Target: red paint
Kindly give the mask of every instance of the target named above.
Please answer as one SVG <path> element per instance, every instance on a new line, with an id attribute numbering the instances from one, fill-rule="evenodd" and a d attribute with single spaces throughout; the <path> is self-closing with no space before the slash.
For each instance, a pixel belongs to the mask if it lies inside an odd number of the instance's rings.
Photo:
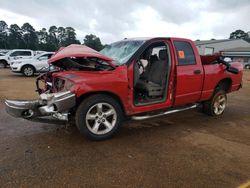
<path id="1" fill-rule="evenodd" d="M 242 66 L 236 62 L 233 66 L 238 68 L 241 72 L 238 74 L 233 74 L 226 71 L 224 65 L 220 64 L 209 64 L 209 62 L 215 58 L 213 57 L 207 57 L 204 64 L 202 64 L 200 55 L 199 55 L 196 47 L 191 40 L 176 38 L 168 38 L 162 39 L 156 38 L 158 39 L 150 39 L 152 42 L 161 40 L 167 42 L 170 48 L 170 51 L 172 67 L 170 73 L 167 96 L 166 101 L 155 104 L 140 106 L 134 106 L 133 95 L 133 67 L 135 60 L 127 65 L 119 66 L 112 70 L 108 71 L 65 71 L 53 73 L 53 77 L 60 77 L 65 79 L 66 75 L 74 75 L 74 76 L 67 78 L 74 83 L 73 90 L 77 97 L 87 94 L 102 92 L 106 92 L 118 96 L 126 114 L 129 115 L 177 106 L 188 104 L 201 102 L 210 98 L 219 82 L 226 78 L 230 79 L 232 82 L 231 87 L 229 92 L 237 90 L 240 88 L 242 79 Z M 190 43 L 195 53 L 196 63 L 195 65 L 178 65 L 178 61 L 176 56 L 176 52 L 173 43 L 175 41 L 185 41 Z M 107 57 L 86 48 L 83 50 L 73 45 L 72 45 L 61 50 L 53 56 L 50 62 L 52 62 L 64 57 L 71 56 L 91 57 L 95 56 L 109 62 L 113 60 Z M 201 72 L 198 74 L 194 73 L 195 69 Z"/>

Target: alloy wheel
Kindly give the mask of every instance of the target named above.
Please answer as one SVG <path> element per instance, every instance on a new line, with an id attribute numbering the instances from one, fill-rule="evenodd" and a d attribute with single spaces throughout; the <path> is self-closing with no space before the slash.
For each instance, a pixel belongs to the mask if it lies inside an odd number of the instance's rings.
<path id="1" fill-rule="evenodd" d="M 24 74 L 27 76 L 32 76 L 34 72 L 32 68 L 31 67 L 28 67 L 24 68 Z"/>
<path id="2" fill-rule="evenodd" d="M 113 129 L 116 124 L 117 120 L 117 114 L 115 108 L 111 105 L 107 103 L 98 103 L 94 105 L 88 110 L 88 111 L 86 115 L 86 123 L 87 127 L 92 133 L 97 135 L 101 135 L 105 134 L 109 132 Z"/>
<path id="3" fill-rule="evenodd" d="M 213 109 L 215 114 L 218 115 L 222 114 L 224 111 L 226 107 L 226 96 L 224 95 L 220 95 L 216 97 L 214 102 Z"/>

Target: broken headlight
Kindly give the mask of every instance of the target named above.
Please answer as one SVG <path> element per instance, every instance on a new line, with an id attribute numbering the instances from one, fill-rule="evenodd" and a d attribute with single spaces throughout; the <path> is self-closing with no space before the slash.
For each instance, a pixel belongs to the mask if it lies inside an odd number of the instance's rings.
<path id="1" fill-rule="evenodd" d="M 59 79 L 61 78 L 56 78 L 54 82 L 54 86 L 55 92 L 70 91 L 71 89 L 74 85 L 74 83 L 69 80 L 65 79 L 67 80 Z"/>

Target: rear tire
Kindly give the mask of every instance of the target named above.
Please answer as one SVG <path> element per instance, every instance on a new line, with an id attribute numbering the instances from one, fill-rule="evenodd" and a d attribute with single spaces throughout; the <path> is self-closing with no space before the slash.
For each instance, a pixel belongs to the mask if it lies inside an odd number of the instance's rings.
<path id="1" fill-rule="evenodd" d="M 81 134 L 92 140 L 98 141 L 107 139 L 112 137 L 118 130 L 122 122 L 123 117 L 123 113 L 120 104 L 113 98 L 107 95 L 97 94 L 84 99 L 77 109 L 75 117 L 76 125 L 80 131 Z"/>
<path id="2" fill-rule="evenodd" d="M 0 60 L 0 68 L 6 68 L 7 66 L 7 62 L 4 60 Z"/>
<path id="3" fill-rule="evenodd" d="M 30 65 L 25 65 L 21 70 L 22 74 L 25 76 L 30 77 L 34 75 L 35 71 L 34 67 L 33 67 Z"/>
<path id="4" fill-rule="evenodd" d="M 203 112 L 211 116 L 219 116 L 223 114 L 226 107 L 227 102 L 227 98 L 226 93 L 224 90 L 220 89 L 216 91 L 215 92 L 210 100 L 203 103 Z"/>
<path id="5" fill-rule="evenodd" d="M 250 69 L 250 65 L 246 65 L 245 67 L 246 69 Z"/>

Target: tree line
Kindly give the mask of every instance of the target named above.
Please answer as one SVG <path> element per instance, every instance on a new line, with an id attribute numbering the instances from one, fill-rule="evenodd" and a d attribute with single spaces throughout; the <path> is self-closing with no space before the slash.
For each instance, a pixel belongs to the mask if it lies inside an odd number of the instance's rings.
<path id="1" fill-rule="evenodd" d="M 60 27 L 52 26 L 47 30 L 45 27 L 38 31 L 36 31 L 32 25 L 28 23 L 24 23 L 20 28 L 17 24 L 11 24 L 10 26 L 4 21 L 0 21 L 0 49 L 25 49 L 38 50 L 51 51 L 55 51 L 61 47 L 67 46 L 71 44 L 82 44 L 76 37 L 76 33 L 74 28 L 70 27 Z M 99 51 L 104 47 L 98 37 L 92 34 L 85 36 L 83 43 L 88 46 Z"/>
<path id="2" fill-rule="evenodd" d="M 38 31 L 36 31 L 32 25 L 28 23 L 24 23 L 20 28 L 17 24 L 11 24 L 9 27 L 6 22 L 2 20 L 0 23 L 0 49 L 27 49 L 38 50 L 51 51 L 55 51 L 61 47 L 67 46 L 71 44 L 82 44 L 76 37 L 76 33 L 74 28 L 70 27 L 60 27 L 52 26 L 47 30 L 45 27 Z M 98 51 L 99 51 L 105 47 L 101 42 L 100 38 L 92 34 L 90 34 L 85 36 L 83 43 L 84 44 Z M 243 39 L 250 42 L 250 32 L 246 32 L 242 30 L 238 29 L 230 34 L 229 39 Z"/>

